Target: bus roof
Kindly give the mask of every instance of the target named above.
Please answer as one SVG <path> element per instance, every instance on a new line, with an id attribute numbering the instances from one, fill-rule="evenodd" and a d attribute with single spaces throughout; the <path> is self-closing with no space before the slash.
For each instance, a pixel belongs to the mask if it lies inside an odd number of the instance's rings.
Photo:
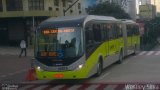
<path id="1" fill-rule="evenodd" d="M 132 20 L 126 19 L 120 19 L 123 23 L 134 24 L 136 24 L 136 22 Z"/>
<path id="2" fill-rule="evenodd" d="M 79 15 L 77 16 L 64 16 L 66 17 L 62 16 L 64 17 L 53 18 L 53 17 L 46 20 L 39 25 L 42 27 L 49 27 L 47 26 L 59 27 L 63 26 L 64 27 L 68 27 L 75 26 L 76 28 L 77 24 L 79 26 L 83 26 L 83 24 L 88 23 L 86 22 L 94 20 L 103 21 L 121 21 L 113 17 L 107 16 L 103 16 L 89 15 Z"/>
<path id="3" fill-rule="evenodd" d="M 88 23 L 86 22 L 94 20 L 103 21 L 119 21 L 115 18 L 110 16 L 100 16 L 92 15 L 88 15 L 85 20 L 84 23 Z"/>

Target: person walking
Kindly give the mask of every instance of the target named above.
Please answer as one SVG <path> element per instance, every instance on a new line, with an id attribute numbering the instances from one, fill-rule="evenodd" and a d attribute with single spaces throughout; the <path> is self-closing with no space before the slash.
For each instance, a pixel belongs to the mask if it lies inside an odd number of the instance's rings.
<path id="1" fill-rule="evenodd" d="M 21 51 L 19 57 L 21 57 L 24 51 L 26 57 L 27 52 L 26 51 L 26 44 L 25 40 L 21 40 L 20 45 Z"/>

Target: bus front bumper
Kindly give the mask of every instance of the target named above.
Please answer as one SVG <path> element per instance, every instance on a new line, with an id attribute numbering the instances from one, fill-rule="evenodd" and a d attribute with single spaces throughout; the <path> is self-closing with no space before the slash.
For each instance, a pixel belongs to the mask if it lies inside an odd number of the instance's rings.
<path id="1" fill-rule="evenodd" d="M 35 72 L 37 79 L 83 79 L 88 78 L 88 76 L 86 70 L 85 69 L 70 71 L 57 72 L 47 71 L 43 71 L 36 69 L 34 70 L 37 72 Z"/>

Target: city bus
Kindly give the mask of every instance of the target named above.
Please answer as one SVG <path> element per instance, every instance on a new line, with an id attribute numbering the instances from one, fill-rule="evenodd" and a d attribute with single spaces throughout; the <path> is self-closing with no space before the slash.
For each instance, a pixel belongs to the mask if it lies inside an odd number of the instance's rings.
<path id="1" fill-rule="evenodd" d="M 104 68 L 116 62 L 121 63 L 124 57 L 129 54 L 126 53 L 130 46 L 130 43 L 134 42 L 132 46 L 135 45 L 139 45 L 138 41 L 134 41 L 139 39 L 137 35 L 139 34 L 133 29 L 139 29 L 137 28 L 132 29 L 128 27 L 126 21 L 119 20 L 113 17 L 107 16 L 85 15 L 81 15 L 83 16 L 62 17 L 54 18 L 50 18 L 41 23 L 37 28 L 35 32 L 35 43 L 34 54 L 35 60 L 33 60 L 33 64 L 36 74 L 37 79 L 83 79 L 88 78 L 92 76 L 100 76 Z M 134 35 L 135 34 L 129 35 L 131 34 L 127 32 L 127 30 L 131 31 L 136 34 Z"/>

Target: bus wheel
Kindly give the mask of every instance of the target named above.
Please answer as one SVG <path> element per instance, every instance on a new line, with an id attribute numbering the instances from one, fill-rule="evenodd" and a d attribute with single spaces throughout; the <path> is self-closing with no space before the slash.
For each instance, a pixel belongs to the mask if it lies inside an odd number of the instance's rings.
<path id="1" fill-rule="evenodd" d="M 97 64 L 97 70 L 96 77 L 100 76 L 102 73 L 103 68 L 102 63 L 100 60 Z"/>
<path id="2" fill-rule="evenodd" d="M 121 50 L 119 56 L 119 60 L 116 62 L 119 64 L 121 64 L 123 60 L 123 50 Z"/>

